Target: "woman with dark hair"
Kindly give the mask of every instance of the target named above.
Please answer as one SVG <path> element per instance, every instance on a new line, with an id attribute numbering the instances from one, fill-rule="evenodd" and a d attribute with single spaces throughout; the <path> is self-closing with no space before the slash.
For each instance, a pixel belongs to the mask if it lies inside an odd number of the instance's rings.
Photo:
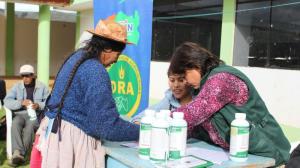
<path id="1" fill-rule="evenodd" d="M 290 145 L 279 125 L 269 112 L 264 102 L 251 82 L 243 73 L 233 67 L 225 65 L 224 62 L 207 50 L 195 43 L 189 42 L 185 42 L 176 48 L 171 60 L 170 67 L 174 73 L 184 73 L 187 83 L 194 88 L 199 90 L 199 92 L 192 102 L 175 110 L 183 112 L 188 123 L 188 129 L 190 134 L 198 129 L 199 133 L 201 139 L 220 146 L 228 150 L 230 139 L 230 123 L 235 119 L 235 113 L 246 113 L 247 119 L 250 124 L 249 153 L 262 156 L 271 157 L 276 160 L 276 166 L 286 163 L 289 157 Z"/>
<path id="2" fill-rule="evenodd" d="M 114 17 L 106 20 L 100 20 L 94 30 L 89 30 L 93 35 L 90 41 L 83 48 L 76 51 L 67 59 L 58 72 L 51 95 L 47 102 L 46 106 L 48 109 L 45 114 L 46 118 L 41 124 L 39 131 L 41 141 L 39 142 L 42 155 L 42 168 L 62 167 L 66 168 L 71 167 L 104 167 L 105 162 L 104 159 L 105 153 L 104 148 L 101 143 L 102 140 L 123 141 L 138 140 L 139 130 L 139 126 L 121 119 L 117 110 L 112 94 L 111 84 L 109 76 L 105 68 L 116 62 L 119 56 L 127 44 L 127 36 L 126 27 L 114 21 Z"/>

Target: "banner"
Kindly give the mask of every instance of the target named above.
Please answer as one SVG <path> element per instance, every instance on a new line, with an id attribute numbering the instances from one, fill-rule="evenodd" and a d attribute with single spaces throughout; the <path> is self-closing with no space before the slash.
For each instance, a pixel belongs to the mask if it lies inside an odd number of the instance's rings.
<path id="1" fill-rule="evenodd" d="M 125 50 L 119 58 L 118 62 L 111 66 L 108 70 L 111 80 L 113 94 L 118 110 L 121 115 L 126 115 L 130 117 L 138 113 L 147 107 L 148 107 L 149 91 L 149 86 L 150 64 L 151 58 L 152 24 L 152 16 L 153 0 L 144 0 L 140 1 L 134 0 L 94 0 L 94 24 L 96 25 L 100 19 L 104 19 L 110 16 L 115 16 L 115 20 L 120 23 L 127 26 L 127 40 L 135 44 L 127 45 Z"/>

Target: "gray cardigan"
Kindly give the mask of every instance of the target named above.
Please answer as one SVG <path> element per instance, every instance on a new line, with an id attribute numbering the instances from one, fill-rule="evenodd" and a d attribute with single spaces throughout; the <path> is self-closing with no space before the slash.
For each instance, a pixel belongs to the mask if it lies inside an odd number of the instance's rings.
<path id="1" fill-rule="evenodd" d="M 26 89 L 23 82 L 18 82 L 20 83 L 16 83 L 8 92 L 4 100 L 4 105 L 9 109 L 14 111 L 22 109 L 22 101 L 26 99 L 27 96 Z M 38 81 L 36 81 L 35 88 L 33 94 L 34 103 L 35 103 L 39 104 L 39 108 L 42 109 L 43 109 L 45 105 L 45 101 L 49 93 L 48 87 L 42 83 Z"/>

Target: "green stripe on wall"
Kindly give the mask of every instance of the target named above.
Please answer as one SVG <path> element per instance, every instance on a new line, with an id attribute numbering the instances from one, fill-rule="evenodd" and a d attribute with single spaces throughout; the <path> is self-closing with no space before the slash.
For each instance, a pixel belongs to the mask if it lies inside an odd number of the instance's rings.
<path id="1" fill-rule="evenodd" d="M 13 76 L 14 74 L 14 40 L 15 22 L 15 13 L 14 8 L 15 10 L 14 3 L 6 3 L 6 43 L 5 56 L 6 54 L 5 61 L 5 74 L 8 76 Z"/>
<path id="2" fill-rule="evenodd" d="M 300 128 L 295 127 L 287 125 L 281 124 L 280 125 L 283 131 L 287 137 L 290 142 L 300 141 Z"/>
<path id="3" fill-rule="evenodd" d="M 223 11 L 222 22 L 221 41 L 221 45 L 220 58 L 228 65 L 232 65 L 233 60 L 233 56 L 234 38 L 235 20 L 236 0 L 224 0 L 223 3 Z"/>

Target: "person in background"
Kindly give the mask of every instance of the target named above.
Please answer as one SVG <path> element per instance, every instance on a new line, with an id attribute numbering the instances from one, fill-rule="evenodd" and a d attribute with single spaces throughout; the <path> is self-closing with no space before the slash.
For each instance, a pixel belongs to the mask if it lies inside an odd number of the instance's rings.
<path id="1" fill-rule="evenodd" d="M 168 73 L 168 80 L 169 88 L 165 93 L 165 97 L 160 101 L 156 104 L 147 108 L 155 111 L 158 112 L 161 110 L 173 110 L 192 101 L 194 90 L 193 88 L 187 85 L 184 74 L 177 74 L 173 73 L 169 68 L 167 75 Z M 136 123 L 138 124 L 143 116 L 144 116 L 145 110 L 132 118 L 132 122 Z"/>
<path id="2" fill-rule="evenodd" d="M 138 140 L 139 134 L 139 126 L 121 119 L 116 107 L 114 99 L 112 95 L 111 82 L 106 68 L 116 62 L 128 43 L 127 38 L 127 28 L 115 21 L 114 17 L 110 17 L 105 20 L 100 20 L 97 24 L 95 30 L 89 30 L 93 35 L 90 40 L 84 47 L 77 50 L 68 57 L 58 72 L 52 92 L 50 97 L 46 104 L 47 110 L 45 114 L 46 116 L 37 132 L 40 136 L 40 148 L 42 156 L 42 167 L 47 168 L 60 167 L 64 168 L 79 167 L 105 167 L 105 151 L 102 145 L 103 140 L 120 141 L 125 141 Z M 48 128 L 49 134 L 47 133 Z"/>
<path id="3" fill-rule="evenodd" d="M 3 99 L 5 98 L 6 94 L 6 88 L 5 81 L 1 79 L 0 80 L 0 140 L 6 140 L 6 124 L 5 109 L 3 107 L 4 103 L 3 105 Z"/>
<path id="4" fill-rule="evenodd" d="M 33 120 L 30 113 L 28 113 L 28 109 L 31 108 L 34 116 L 38 115 L 40 111 L 44 108 L 46 99 L 49 93 L 48 88 L 46 85 L 36 80 L 34 74 L 35 74 L 34 69 L 31 65 L 24 65 L 20 67 L 20 74 L 22 78 L 22 82 L 16 83 L 7 94 L 4 100 L 4 105 L 13 112 L 12 129 L 12 148 L 13 154 L 10 163 L 13 166 L 17 166 L 23 164 L 25 160 L 24 157 L 30 148 L 33 142 L 34 133 L 38 126 L 38 123 L 36 117 Z"/>
<path id="5" fill-rule="evenodd" d="M 5 98 L 6 94 L 6 85 L 4 80 L 0 79 L 0 102 L 2 106 L 3 104 L 3 99 Z"/>
<path id="6" fill-rule="evenodd" d="M 189 133 L 194 132 L 196 127 L 201 127 L 200 131 L 204 132 L 201 138 L 209 141 L 226 149 L 229 149 L 230 135 L 230 124 L 234 119 L 235 113 L 246 113 L 247 119 L 250 124 L 249 153 L 262 156 L 274 158 L 276 161 L 276 166 L 286 163 L 289 158 L 290 144 L 276 120 L 269 112 L 264 102 L 252 83 L 247 76 L 232 66 L 225 65 L 225 63 L 206 49 L 195 43 L 189 42 L 185 42 L 177 47 L 173 54 L 170 65 L 170 69 L 175 73 L 181 74 L 184 73 L 187 83 L 194 88 L 199 90 L 198 94 L 191 103 L 180 107 L 176 110 L 184 113 L 188 126 Z"/>
<path id="7" fill-rule="evenodd" d="M 289 160 L 286 165 L 286 168 L 299 168 L 300 166 L 300 143 L 292 152 Z"/>

